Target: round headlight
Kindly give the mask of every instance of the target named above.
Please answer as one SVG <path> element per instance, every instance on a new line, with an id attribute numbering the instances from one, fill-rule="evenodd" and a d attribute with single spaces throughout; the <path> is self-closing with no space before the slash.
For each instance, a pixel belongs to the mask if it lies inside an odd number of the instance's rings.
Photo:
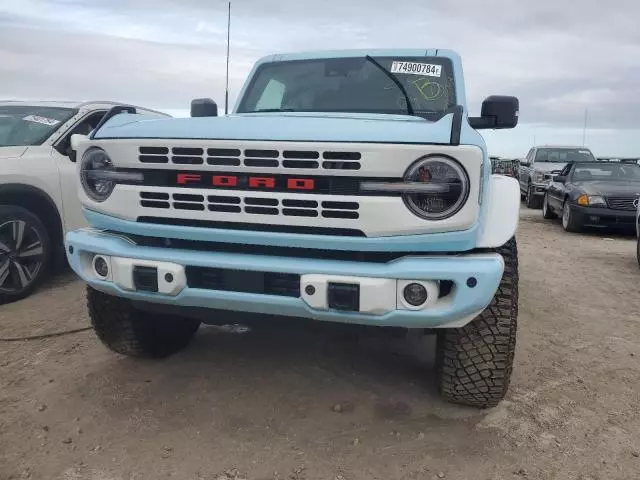
<path id="1" fill-rule="evenodd" d="M 105 178 L 105 172 L 113 169 L 113 165 L 109 157 L 102 149 L 96 148 L 91 148 L 83 154 L 80 170 L 80 177 L 83 188 L 87 195 L 94 200 L 100 202 L 106 200 L 111 194 L 115 186 L 115 181 Z"/>
<path id="2" fill-rule="evenodd" d="M 432 188 L 425 188 L 423 193 L 417 187 L 414 192 L 408 193 L 403 196 L 406 205 L 414 214 L 428 220 L 440 220 L 450 217 L 459 211 L 467 200 L 469 193 L 469 179 L 463 167 L 456 161 L 450 158 L 442 156 L 431 156 L 420 159 L 407 170 L 404 180 L 411 183 L 428 185 Z"/>

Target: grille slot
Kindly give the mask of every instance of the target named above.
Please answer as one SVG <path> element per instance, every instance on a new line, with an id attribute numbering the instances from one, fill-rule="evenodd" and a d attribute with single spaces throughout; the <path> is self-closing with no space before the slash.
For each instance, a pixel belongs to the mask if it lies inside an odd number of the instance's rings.
<path id="1" fill-rule="evenodd" d="M 202 211 L 205 209 L 204 205 L 200 203 L 182 202 L 175 202 L 173 203 L 173 207 L 174 209 L 185 210 L 198 211 Z"/>
<path id="2" fill-rule="evenodd" d="M 277 208 L 259 207 L 248 206 L 246 207 L 245 208 L 245 212 L 250 214 L 273 215 L 278 215 L 279 211 Z"/>
<path id="3" fill-rule="evenodd" d="M 330 218 L 351 219 L 355 219 L 359 218 L 358 212 L 352 211 L 328 210 L 323 210 L 321 215 L 325 218 Z"/>
<path id="4" fill-rule="evenodd" d="M 142 154 L 155 155 L 165 155 L 169 153 L 169 149 L 166 147 L 140 147 L 138 151 Z"/>
<path id="5" fill-rule="evenodd" d="M 295 200 L 283 199 L 282 203 L 284 207 L 305 208 L 317 208 L 319 202 L 310 200 Z"/>
<path id="6" fill-rule="evenodd" d="M 322 207 L 328 209 L 352 210 L 358 210 L 360 205 L 356 202 L 346 202 L 326 201 L 322 201 Z"/>
<path id="7" fill-rule="evenodd" d="M 251 158 L 246 158 L 244 161 L 244 165 L 250 167 L 279 167 L 279 160 Z"/>
<path id="8" fill-rule="evenodd" d="M 263 272 L 225 269 L 204 267 L 187 266 L 185 270 L 188 287 L 193 288 L 260 294 L 293 297 L 300 297 L 300 275 L 289 273 Z"/>
<path id="9" fill-rule="evenodd" d="M 303 160 L 284 160 L 282 164 L 284 168 L 289 168 L 312 169 L 316 169 L 319 167 L 319 163 L 317 161 Z"/>
<path id="10" fill-rule="evenodd" d="M 245 157 L 269 158 L 278 158 L 280 153 L 276 150 L 265 150 L 251 149 L 247 149 L 244 153 Z"/>
<path id="11" fill-rule="evenodd" d="M 143 163 L 167 163 L 170 161 L 169 160 L 167 156 L 155 155 L 140 155 L 139 157 L 139 161 Z"/>
<path id="12" fill-rule="evenodd" d="M 186 147 L 174 147 L 171 152 L 175 155 L 201 156 L 205 153 L 204 152 L 202 148 Z"/>
<path id="13" fill-rule="evenodd" d="M 328 151 L 323 153 L 323 158 L 326 160 L 361 160 L 361 152 L 342 152 Z"/>
<path id="14" fill-rule="evenodd" d="M 270 206 L 277 206 L 279 202 L 277 199 L 269 198 L 245 198 L 243 202 L 247 205 Z"/>
<path id="15" fill-rule="evenodd" d="M 169 200 L 170 197 L 168 193 L 160 192 L 141 192 L 140 195 L 141 199 L 160 200 Z"/>
<path id="16" fill-rule="evenodd" d="M 320 155 L 318 151 L 283 151 L 282 154 L 283 158 L 288 159 L 318 159 Z"/>
<path id="17" fill-rule="evenodd" d="M 339 161 L 337 162 L 333 162 L 325 161 L 322 165 L 324 169 L 337 170 L 358 170 L 362 167 L 359 162 L 343 162 Z"/>
<path id="18" fill-rule="evenodd" d="M 173 199 L 176 201 L 198 202 L 202 202 L 204 201 L 204 197 L 203 195 L 191 194 L 181 194 L 177 193 L 179 194 L 173 194 Z"/>
<path id="19" fill-rule="evenodd" d="M 214 157 L 239 157 L 242 152 L 238 149 L 234 149 L 214 148 L 208 148 L 207 151 L 207 155 Z"/>
<path id="20" fill-rule="evenodd" d="M 222 204 L 224 205 L 216 204 L 209 204 L 208 207 L 209 211 L 223 212 L 232 213 L 241 213 L 241 208 L 238 206 L 232 205 L 228 205 Z"/>
<path id="21" fill-rule="evenodd" d="M 194 165 L 203 164 L 203 160 L 202 157 L 180 156 L 172 156 L 172 162 L 175 164 L 180 164 L 184 165 L 186 164 L 190 164 Z"/>
<path id="22" fill-rule="evenodd" d="M 142 207 L 149 208 L 162 208 L 166 209 L 170 208 L 170 206 L 169 202 L 165 201 L 147 200 L 141 200 L 140 204 L 141 204 Z"/>
<path id="23" fill-rule="evenodd" d="M 207 157 L 207 164 L 211 165 L 226 166 L 239 166 L 241 162 L 239 158 L 212 157 Z"/>
<path id="24" fill-rule="evenodd" d="M 634 206 L 634 201 L 639 197 L 608 197 L 607 202 L 610 208 L 615 210 L 636 211 L 638 207 Z"/>
<path id="25" fill-rule="evenodd" d="M 283 215 L 288 216 L 311 217 L 317 217 L 318 213 L 316 210 L 312 209 L 285 208 L 284 208 L 282 211 Z"/>
<path id="26" fill-rule="evenodd" d="M 238 197 L 224 196 L 208 196 L 207 198 L 209 202 L 214 203 L 236 204 L 240 204 L 242 200 Z"/>

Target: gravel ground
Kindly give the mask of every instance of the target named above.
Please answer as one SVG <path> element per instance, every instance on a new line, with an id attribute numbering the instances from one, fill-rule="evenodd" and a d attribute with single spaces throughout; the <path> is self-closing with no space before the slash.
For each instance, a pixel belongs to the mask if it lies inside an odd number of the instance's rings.
<path id="1" fill-rule="evenodd" d="M 89 331 L 43 340 L 0 342 L 0 479 L 230 479 L 337 480 L 374 479 L 640 479 L 640 284 L 633 237 L 564 233 L 558 223 L 542 221 L 540 212 L 524 210 L 518 235 L 521 265 L 519 330 L 515 369 L 508 398 L 497 408 L 483 411 L 446 404 L 437 397 L 430 341 L 368 341 L 357 344 L 340 341 L 329 331 L 227 333 L 204 327 L 188 350 L 162 362 L 132 360 L 109 353 Z M 0 307 L 0 337 L 19 337 L 88 326 L 83 287 L 70 273 L 58 277 L 52 286 L 23 301 Z"/>

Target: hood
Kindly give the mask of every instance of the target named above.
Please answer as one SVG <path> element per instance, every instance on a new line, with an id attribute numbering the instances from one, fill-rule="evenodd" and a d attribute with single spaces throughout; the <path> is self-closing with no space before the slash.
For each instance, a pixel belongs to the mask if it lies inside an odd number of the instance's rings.
<path id="1" fill-rule="evenodd" d="M 20 157 L 24 154 L 28 147 L 26 146 L 11 146 L 7 147 L 0 147 L 0 159 L 16 158 Z"/>
<path id="2" fill-rule="evenodd" d="M 334 114 L 271 113 L 269 114 L 239 114 L 222 117 L 208 117 L 161 119 L 141 115 L 121 114 L 110 119 L 95 135 L 94 139 L 153 138 L 231 140 L 346 142 L 411 143 L 450 144 L 453 114 L 444 115 L 439 121 L 433 122 L 417 117 L 398 115 Z"/>
<path id="3" fill-rule="evenodd" d="M 563 169 L 566 165 L 566 163 L 541 162 L 537 163 L 534 163 L 533 168 L 536 171 L 548 173 L 554 171 L 559 171 Z"/>
<path id="4" fill-rule="evenodd" d="M 640 196 L 640 181 L 588 181 L 584 182 L 579 182 L 575 183 L 575 186 L 581 189 L 584 193 L 592 195 L 629 197 Z"/>

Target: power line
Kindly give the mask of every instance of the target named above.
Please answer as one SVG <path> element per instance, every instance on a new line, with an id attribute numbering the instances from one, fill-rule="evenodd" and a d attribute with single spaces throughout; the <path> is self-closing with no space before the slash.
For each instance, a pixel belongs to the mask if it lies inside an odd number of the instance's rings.
<path id="1" fill-rule="evenodd" d="M 228 113 L 228 108 L 229 86 L 229 68 L 230 46 L 230 34 L 231 12 L 231 1 L 229 1 L 228 6 L 228 12 L 227 35 L 227 44 L 226 67 L 226 77 L 225 100 L 225 115 L 229 114 Z"/>

